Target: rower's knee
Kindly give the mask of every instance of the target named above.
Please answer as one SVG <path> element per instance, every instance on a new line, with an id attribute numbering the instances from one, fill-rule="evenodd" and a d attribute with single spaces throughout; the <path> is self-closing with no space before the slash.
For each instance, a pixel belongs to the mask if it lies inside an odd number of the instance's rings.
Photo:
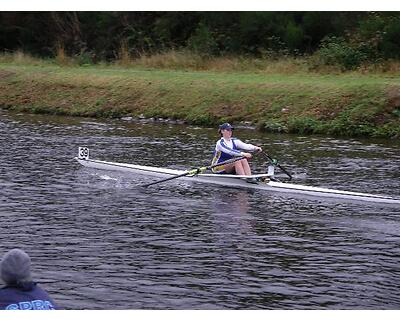
<path id="1" fill-rule="evenodd" d="M 238 161 L 235 163 L 235 167 L 243 167 L 244 162 L 242 161 L 245 159 Z"/>

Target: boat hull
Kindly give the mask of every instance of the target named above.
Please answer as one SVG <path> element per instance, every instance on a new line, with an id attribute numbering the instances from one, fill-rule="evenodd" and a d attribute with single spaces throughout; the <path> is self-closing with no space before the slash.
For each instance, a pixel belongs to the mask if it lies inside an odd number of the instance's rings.
<path id="1" fill-rule="evenodd" d="M 400 206 L 400 200 L 393 197 L 381 195 L 338 190 L 316 187 L 300 185 L 282 182 L 271 181 L 255 183 L 248 183 L 244 177 L 232 175 L 206 174 L 199 174 L 194 176 L 187 176 L 178 178 L 187 181 L 202 182 L 231 187 L 236 187 L 249 189 L 264 190 L 272 192 L 289 193 L 294 195 L 331 198 L 367 202 L 391 204 Z M 184 173 L 186 171 L 146 166 L 87 159 L 88 160 L 75 158 L 81 165 L 95 169 L 117 171 L 148 175 L 163 178 Z M 264 174 L 262 175 L 254 175 L 250 177 L 257 178 L 268 176 Z"/>

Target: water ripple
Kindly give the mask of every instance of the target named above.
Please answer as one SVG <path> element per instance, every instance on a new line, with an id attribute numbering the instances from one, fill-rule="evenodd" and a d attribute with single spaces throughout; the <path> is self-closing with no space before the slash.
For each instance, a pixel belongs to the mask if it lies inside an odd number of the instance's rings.
<path id="1" fill-rule="evenodd" d="M 79 145 L 90 146 L 93 157 L 107 160 L 183 168 L 208 163 L 216 137 L 215 129 L 200 129 L 188 126 L 121 123 L 117 121 L 107 121 L 14 114 L 0 111 L 0 209 L 1 216 L 0 240 L 2 252 L 15 247 L 24 248 L 32 257 L 35 279 L 45 287 L 61 307 L 68 309 L 398 309 L 400 284 L 398 261 L 400 254 L 400 209 L 394 208 L 297 198 L 257 191 L 236 190 L 175 181 L 144 190 L 136 187 L 145 177 L 82 168 L 73 159 Z M 302 184 L 320 185 L 337 188 L 400 195 L 400 146 L 397 142 L 270 135 L 243 129 L 240 134 L 243 139 L 251 139 L 263 145 L 290 170 L 298 173 Z M 253 165 L 265 166 L 264 159 L 254 158 Z"/>

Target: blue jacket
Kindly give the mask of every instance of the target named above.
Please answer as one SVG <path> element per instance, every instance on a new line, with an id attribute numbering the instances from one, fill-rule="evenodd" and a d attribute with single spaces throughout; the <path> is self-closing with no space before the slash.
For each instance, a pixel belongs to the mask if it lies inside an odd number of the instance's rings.
<path id="1" fill-rule="evenodd" d="M 54 310 L 58 308 L 48 294 L 35 283 L 30 283 L 30 284 L 20 287 L 7 286 L 1 289 L 0 290 L 0 310 Z"/>

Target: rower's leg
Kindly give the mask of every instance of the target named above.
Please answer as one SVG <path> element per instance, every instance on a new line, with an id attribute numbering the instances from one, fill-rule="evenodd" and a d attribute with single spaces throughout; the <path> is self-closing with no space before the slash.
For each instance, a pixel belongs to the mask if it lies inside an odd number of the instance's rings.
<path id="1" fill-rule="evenodd" d="M 236 163 L 226 165 L 224 166 L 226 174 L 227 173 L 232 173 L 234 170 L 236 175 L 251 175 L 251 170 L 247 160 L 245 159 L 242 160 L 234 162 Z"/>
<path id="2" fill-rule="evenodd" d="M 245 160 L 246 159 L 235 162 L 235 170 L 237 175 L 249 175 L 246 172 L 245 166 L 243 162 L 245 161 L 248 162 Z"/>
<path id="3" fill-rule="evenodd" d="M 224 168 L 225 172 L 229 174 L 229 173 L 233 173 L 235 169 L 235 165 L 233 164 L 226 164 L 228 165 L 224 165 Z"/>
<path id="4" fill-rule="evenodd" d="M 240 161 L 242 164 L 243 170 L 245 175 L 251 175 L 251 169 L 247 160 L 248 159 L 244 159 Z"/>

